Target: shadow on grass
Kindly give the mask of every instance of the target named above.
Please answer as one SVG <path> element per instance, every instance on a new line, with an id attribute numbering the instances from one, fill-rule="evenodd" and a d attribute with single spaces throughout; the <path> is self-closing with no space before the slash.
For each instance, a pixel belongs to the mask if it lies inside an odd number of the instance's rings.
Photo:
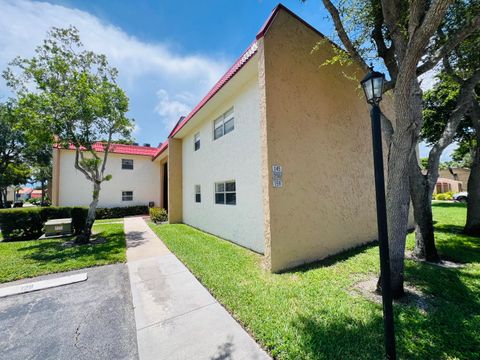
<path id="1" fill-rule="evenodd" d="M 462 226 L 447 224 L 435 225 L 435 232 L 438 234 L 444 234 L 446 238 L 437 237 L 436 244 L 438 251 L 443 259 L 461 263 L 476 263 L 480 262 L 480 239 L 462 233 L 463 229 Z M 451 239 L 453 235 L 455 239 Z"/>
<path id="2" fill-rule="evenodd" d="M 93 244 L 88 244 L 69 247 L 62 246 L 66 239 L 52 241 L 44 240 L 35 243 L 18 249 L 18 251 L 26 252 L 23 258 L 45 263 L 51 262 L 62 263 L 71 260 L 80 260 L 84 257 L 98 261 L 104 260 L 108 260 L 120 254 L 126 245 L 122 231 L 114 231 L 110 232 L 101 232 L 96 235 L 104 237 L 107 241 L 105 243 Z"/>
<path id="3" fill-rule="evenodd" d="M 476 287 L 465 286 L 462 270 L 441 269 L 421 264 L 408 262 L 406 266 L 406 276 L 411 284 L 422 289 L 429 296 L 430 310 L 426 313 L 411 305 L 402 304 L 394 306 L 397 349 L 398 359 L 443 359 L 447 358 L 464 359 L 480 359 L 480 338 L 478 334 L 480 327 L 479 313 L 480 305 L 478 282 Z M 299 358 L 318 359 L 383 359 L 383 320 L 381 316 L 381 304 L 376 304 L 377 311 L 361 320 L 339 310 L 333 318 L 330 314 L 315 313 L 310 315 L 300 314 L 291 322 L 297 333 Z"/>
<path id="4" fill-rule="evenodd" d="M 330 256 L 321 260 L 316 261 L 309 263 L 300 265 L 296 267 L 286 270 L 280 273 L 288 273 L 305 272 L 319 268 L 324 267 L 328 267 L 336 264 L 336 263 L 345 261 L 349 259 L 365 252 L 374 247 L 378 247 L 378 241 L 376 240 L 365 244 L 361 245 L 344 251 L 338 254 Z"/>
<path id="5" fill-rule="evenodd" d="M 468 206 L 464 203 L 458 202 L 435 202 L 431 204 L 433 208 L 437 207 L 438 208 L 453 208 L 451 207 L 460 208 L 465 208 Z"/>

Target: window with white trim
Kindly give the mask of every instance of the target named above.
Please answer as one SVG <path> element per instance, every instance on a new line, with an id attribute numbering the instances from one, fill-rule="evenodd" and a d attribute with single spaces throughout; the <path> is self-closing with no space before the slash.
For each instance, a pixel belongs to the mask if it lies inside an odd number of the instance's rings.
<path id="1" fill-rule="evenodd" d="M 134 166 L 133 159 L 122 159 L 122 169 L 134 170 Z"/>
<path id="2" fill-rule="evenodd" d="M 200 134 L 199 132 L 194 135 L 194 151 L 196 151 L 200 149 Z"/>
<path id="3" fill-rule="evenodd" d="M 133 201 L 133 191 L 122 191 L 122 201 Z"/>
<path id="4" fill-rule="evenodd" d="M 234 111 L 233 107 L 232 107 L 218 118 L 214 121 L 214 140 L 215 140 L 233 131 L 234 129 Z"/>
<path id="5" fill-rule="evenodd" d="M 199 185 L 195 185 L 195 202 L 197 203 L 201 203 L 201 186 Z"/>
<path id="6" fill-rule="evenodd" d="M 234 180 L 233 181 L 219 182 L 215 183 L 215 203 L 217 204 L 236 205 L 236 184 Z"/>

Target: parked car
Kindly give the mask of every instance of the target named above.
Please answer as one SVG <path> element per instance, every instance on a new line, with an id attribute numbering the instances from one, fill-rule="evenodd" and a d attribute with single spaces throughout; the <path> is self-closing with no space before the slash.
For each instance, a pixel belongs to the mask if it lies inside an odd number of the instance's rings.
<path id="1" fill-rule="evenodd" d="M 468 200 L 468 192 L 460 192 L 455 194 L 454 193 L 453 198 L 456 202 L 457 201 L 464 203 L 466 203 Z"/>

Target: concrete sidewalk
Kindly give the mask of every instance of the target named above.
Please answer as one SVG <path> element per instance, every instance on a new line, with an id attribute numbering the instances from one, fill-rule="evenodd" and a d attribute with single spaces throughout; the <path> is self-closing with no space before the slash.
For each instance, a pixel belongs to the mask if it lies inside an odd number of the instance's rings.
<path id="1" fill-rule="evenodd" d="M 141 217 L 135 218 L 125 218 L 125 230 L 127 241 L 127 257 L 135 314 L 139 356 L 140 360 L 166 360 L 237 359 L 271 359 L 249 335 L 211 295 L 188 270 L 164 245 Z"/>

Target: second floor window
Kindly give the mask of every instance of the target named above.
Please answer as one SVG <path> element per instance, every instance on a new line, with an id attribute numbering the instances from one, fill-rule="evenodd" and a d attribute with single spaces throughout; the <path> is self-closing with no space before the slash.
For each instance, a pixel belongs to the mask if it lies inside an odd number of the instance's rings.
<path id="1" fill-rule="evenodd" d="M 200 149 L 200 133 L 196 133 L 194 136 L 194 150 L 196 151 Z"/>
<path id="2" fill-rule="evenodd" d="M 233 107 L 232 107 L 218 118 L 214 121 L 214 140 L 215 140 L 225 135 L 234 130 L 234 114 Z"/>
<path id="3" fill-rule="evenodd" d="M 133 170 L 134 168 L 133 160 L 131 159 L 122 159 L 122 169 L 124 169 Z"/>

